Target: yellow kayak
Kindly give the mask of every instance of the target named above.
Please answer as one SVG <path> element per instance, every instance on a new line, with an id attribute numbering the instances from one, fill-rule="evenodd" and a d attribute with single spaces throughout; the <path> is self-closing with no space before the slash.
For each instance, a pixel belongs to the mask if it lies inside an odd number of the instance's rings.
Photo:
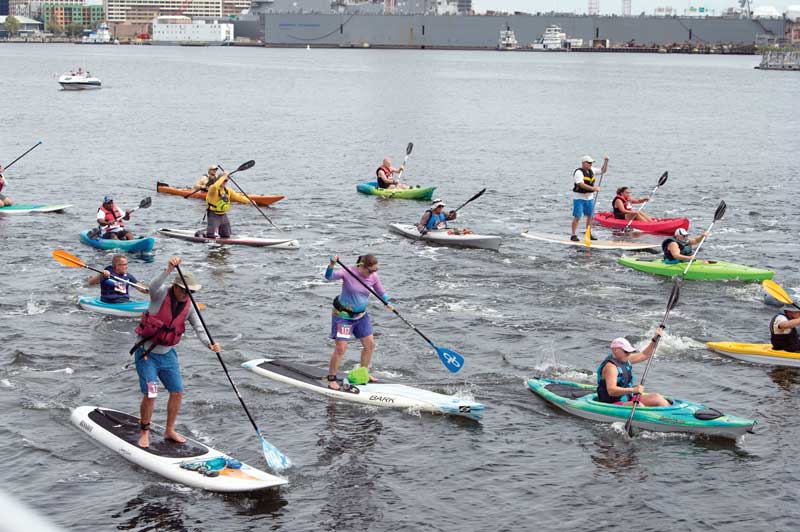
<path id="1" fill-rule="evenodd" d="M 706 344 L 709 349 L 723 355 L 740 360 L 757 364 L 774 365 L 792 367 L 800 367 L 800 353 L 782 351 L 772 349 L 772 344 L 752 344 L 733 342 L 707 342 Z"/>

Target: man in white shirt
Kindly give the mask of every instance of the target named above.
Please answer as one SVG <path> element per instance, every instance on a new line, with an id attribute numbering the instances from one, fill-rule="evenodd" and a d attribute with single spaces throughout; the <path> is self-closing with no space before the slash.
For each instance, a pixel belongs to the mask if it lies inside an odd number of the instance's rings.
<path id="1" fill-rule="evenodd" d="M 783 307 L 783 313 L 775 315 L 771 321 L 770 326 L 772 349 L 790 352 L 800 352 L 800 336 L 797 329 L 800 325 L 800 309 L 790 304 Z"/>
<path id="2" fill-rule="evenodd" d="M 605 154 L 603 166 L 599 169 L 591 166 L 595 161 L 592 157 L 587 155 L 581 158 L 581 167 L 575 170 L 573 174 L 573 219 L 571 229 L 571 241 L 578 241 L 576 234 L 577 228 L 581 217 L 585 215 L 587 227 L 591 224 L 591 219 L 593 215 L 595 193 L 601 189 L 595 182 L 597 173 L 604 174 L 607 170 L 609 157 Z M 597 239 L 592 236 L 592 241 Z"/>

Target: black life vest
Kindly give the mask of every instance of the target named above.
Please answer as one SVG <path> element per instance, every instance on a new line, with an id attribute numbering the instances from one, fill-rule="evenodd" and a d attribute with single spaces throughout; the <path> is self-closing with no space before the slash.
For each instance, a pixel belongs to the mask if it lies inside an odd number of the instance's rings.
<path id="1" fill-rule="evenodd" d="M 632 387 L 633 381 L 632 366 L 630 362 L 621 362 L 615 359 L 612 354 L 603 360 L 597 370 L 597 389 L 598 401 L 606 403 L 612 403 L 629 400 L 627 395 L 619 396 L 611 396 L 607 389 L 605 381 L 601 375 L 606 364 L 611 363 L 617 367 L 618 371 L 616 386 L 625 388 Z"/>
<path id="2" fill-rule="evenodd" d="M 671 237 L 664 240 L 661 245 L 665 261 L 677 261 L 678 259 L 674 258 L 669 250 L 669 245 L 673 242 L 677 243 L 680 249 L 680 254 L 688 256 L 692 254 L 692 248 L 691 244 L 687 238 L 686 242 L 681 242 L 673 237 Z"/>
<path id="3" fill-rule="evenodd" d="M 576 171 L 581 171 L 583 175 L 583 183 L 588 186 L 594 186 L 595 182 L 595 177 L 594 173 L 592 169 L 587 170 L 579 167 Z M 573 192 L 579 193 L 586 194 L 592 193 L 592 191 L 586 190 L 580 187 L 578 183 L 573 183 Z"/>
<path id="4" fill-rule="evenodd" d="M 388 188 L 389 185 L 383 182 L 379 174 L 383 170 L 385 177 L 385 179 L 390 182 L 392 181 L 392 173 L 389 167 L 381 165 L 376 171 L 376 175 L 378 184 L 378 188 Z"/>
<path id="5" fill-rule="evenodd" d="M 797 328 L 793 328 L 784 334 L 777 334 L 775 331 L 775 322 L 778 317 L 783 316 L 783 314 L 778 314 L 773 317 L 770 323 L 770 328 L 772 349 L 790 352 L 800 352 L 800 337 Z"/>
<path id="6" fill-rule="evenodd" d="M 617 208 L 617 200 L 621 200 L 626 210 L 631 210 L 631 206 L 628 202 L 624 196 L 618 194 L 612 201 L 612 207 L 615 220 L 616 219 L 625 219 L 625 215 L 622 211 Z"/>

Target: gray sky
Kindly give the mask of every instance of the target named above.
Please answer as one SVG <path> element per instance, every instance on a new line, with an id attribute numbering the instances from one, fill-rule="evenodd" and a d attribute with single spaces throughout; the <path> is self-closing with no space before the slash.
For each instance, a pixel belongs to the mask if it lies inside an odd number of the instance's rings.
<path id="1" fill-rule="evenodd" d="M 536 12 L 558 11 L 583 13 L 587 11 L 588 0 L 473 0 L 473 8 L 480 13 L 487 10 Z M 652 14 L 657 6 L 671 6 L 680 14 L 691 6 L 698 7 L 703 6 L 709 9 L 714 9 L 718 14 L 729 7 L 738 6 L 738 0 L 632 0 L 632 14 L 638 14 L 643 11 L 647 14 Z M 789 4 L 800 4 L 800 0 L 751 0 L 751 6 L 755 7 L 760 5 L 776 7 L 779 11 L 784 12 Z M 622 0 L 599 0 L 600 12 L 604 14 L 620 13 Z"/>

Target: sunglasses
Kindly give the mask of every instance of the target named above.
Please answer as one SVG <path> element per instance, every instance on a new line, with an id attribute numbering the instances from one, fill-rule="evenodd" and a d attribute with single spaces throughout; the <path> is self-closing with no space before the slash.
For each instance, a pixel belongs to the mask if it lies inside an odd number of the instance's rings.
<path id="1" fill-rule="evenodd" d="M 197 291 L 195 290 L 188 290 L 184 287 L 179 285 L 176 285 L 179 289 L 186 293 L 194 294 Z"/>
<path id="2" fill-rule="evenodd" d="M 374 273 L 378 271 L 378 266 L 376 265 L 372 267 L 366 267 L 367 271 L 371 273 Z"/>

